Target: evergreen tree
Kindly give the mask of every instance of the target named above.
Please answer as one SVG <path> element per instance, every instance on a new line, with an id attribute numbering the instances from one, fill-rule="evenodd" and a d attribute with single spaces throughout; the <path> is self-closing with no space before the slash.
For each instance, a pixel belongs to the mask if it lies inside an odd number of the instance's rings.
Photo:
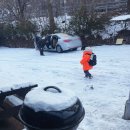
<path id="1" fill-rule="evenodd" d="M 84 47 L 86 43 L 85 38 L 85 36 L 89 36 L 93 35 L 94 31 L 97 32 L 101 31 L 100 30 L 104 29 L 104 27 L 105 23 L 109 20 L 104 16 L 102 16 L 104 15 L 100 16 L 93 12 L 89 13 L 87 13 L 85 8 L 83 7 L 81 7 L 74 15 L 70 21 L 70 24 L 68 30 L 69 28 L 69 32 L 72 32 L 77 35 L 80 36 L 82 42 L 82 46 Z"/>

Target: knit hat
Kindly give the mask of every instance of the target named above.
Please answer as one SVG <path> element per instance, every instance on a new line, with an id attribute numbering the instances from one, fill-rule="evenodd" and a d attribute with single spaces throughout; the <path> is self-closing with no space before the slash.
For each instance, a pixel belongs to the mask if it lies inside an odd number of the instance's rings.
<path id="1" fill-rule="evenodd" d="M 85 50 L 86 51 L 92 52 L 92 51 L 91 47 L 86 47 Z"/>

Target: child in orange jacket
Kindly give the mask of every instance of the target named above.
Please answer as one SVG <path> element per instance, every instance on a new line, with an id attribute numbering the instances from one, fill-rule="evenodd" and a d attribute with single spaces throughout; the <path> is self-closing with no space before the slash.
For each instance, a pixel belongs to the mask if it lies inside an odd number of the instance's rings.
<path id="1" fill-rule="evenodd" d="M 83 54 L 82 58 L 80 62 L 83 66 L 83 70 L 85 74 L 86 79 L 87 78 L 90 78 L 91 80 L 92 76 L 89 71 L 89 70 L 93 68 L 91 65 L 90 66 L 88 62 L 90 61 L 91 54 L 93 53 L 91 48 L 90 47 L 86 47 L 83 53 Z"/>

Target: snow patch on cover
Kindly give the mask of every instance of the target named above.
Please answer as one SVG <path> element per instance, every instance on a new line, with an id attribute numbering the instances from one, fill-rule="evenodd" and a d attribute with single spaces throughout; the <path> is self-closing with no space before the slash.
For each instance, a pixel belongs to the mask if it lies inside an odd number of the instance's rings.
<path id="1" fill-rule="evenodd" d="M 9 96 L 7 96 L 6 99 L 7 100 L 13 104 L 15 106 L 21 105 L 23 102 L 22 100 L 13 95 Z"/>
<path id="2" fill-rule="evenodd" d="M 33 83 L 27 82 L 29 83 L 16 84 L 12 85 L 8 86 L 10 85 L 6 86 L 0 86 L 0 91 L 5 92 L 6 92 L 17 89 L 28 87 L 34 85 Z"/>
<path id="3" fill-rule="evenodd" d="M 24 102 L 25 105 L 35 110 L 36 112 L 41 111 L 59 111 L 67 108 L 73 105 L 74 105 L 74 104 L 77 100 L 77 98 L 75 94 L 71 91 L 67 89 L 63 88 L 61 90 L 62 92 L 61 93 L 52 91 L 53 90 L 47 91 L 49 90 L 45 91 L 43 87 L 39 87 L 41 88 L 36 88 L 29 92 L 26 96 Z"/>

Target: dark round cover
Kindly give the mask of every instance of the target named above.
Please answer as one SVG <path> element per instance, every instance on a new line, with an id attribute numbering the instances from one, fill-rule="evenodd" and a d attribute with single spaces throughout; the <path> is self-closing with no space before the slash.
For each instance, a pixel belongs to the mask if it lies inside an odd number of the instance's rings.
<path id="1" fill-rule="evenodd" d="M 24 124 L 24 125 L 33 129 L 34 127 L 37 130 L 68 130 L 70 128 L 76 127 L 82 120 L 85 114 L 84 108 L 83 108 L 81 103 L 79 99 L 77 99 L 77 101 L 74 105 L 69 107 L 69 108 L 59 111 L 43 111 L 35 112 L 34 110 L 23 104 L 23 105 L 20 110 L 19 115 L 20 119 Z"/>

